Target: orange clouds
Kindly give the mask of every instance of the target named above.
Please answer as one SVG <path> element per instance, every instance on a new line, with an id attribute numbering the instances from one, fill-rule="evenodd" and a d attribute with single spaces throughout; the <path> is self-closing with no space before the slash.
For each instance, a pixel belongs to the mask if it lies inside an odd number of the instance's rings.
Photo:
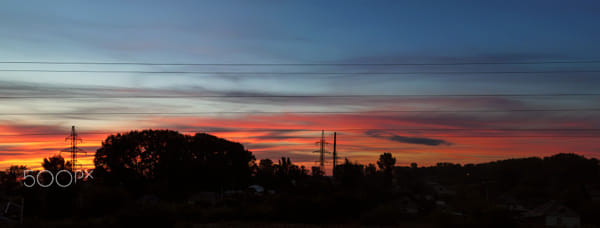
<path id="1" fill-rule="evenodd" d="M 514 157 L 541 156 L 565 152 L 574 152 L 593 157 L 598 157 L 600 148 L 591 136 L 600 135 L 598 131 L 567 131 L 563 129 L 567 126 L 583 126 L 589 120 L 583 119 L 548 116 L 538 117 L 533 116 L 495 115 L 470 115 L 440 114 L 430 115 L 383 113 L 368 113 L 350 114 L 331 113 L 311 114 L 251 114 L 196 117 L 184 116 L 161 116 L 151 117 L 141 124 L 138 129 L 151 128 L 172 129 L 187 134 L 198 132 L 204 132 L 242 143 L 256 155 L 257 159 L 270 158 L 276 161 L 282 156 L 291 157 L 294 162 L 305 165 L 307 169 L 314 165 L 318 155 L 312 152 L 319 148 L 315 143 L 319 138 L 321 129 L 326 130 L 326 141 L 333 142 L 332 131 L 338 131 L 337 147 L 339 156 L 363 163 L 374 163 L 382 152 L 391 152 L 396 156 L 399 165 L 407 165 L 414 161 L 421 165 L 432 165 L 438 162 L 474 163 Z M 14 164 L 23 164 L 38 169 L 43 158 L 56 154 L 68 145 L 65 139 L 70 129 L 51 126 L 23 126 L 12 124 L 0 125 L 0 170 Z M 79 161 L 88 167 L 93 167 L 93 154 L 104 138 L 111 133 L 116 133 L 114 129 L 107 128 L 80 132 L 84 142 L 80 146 L 89 152 L 88 157 L 81 157 Z M 332 145 L 327 145 L 328 150 L 332 151 Z M 369 131 L 379 131 L 375 135 Z"/>

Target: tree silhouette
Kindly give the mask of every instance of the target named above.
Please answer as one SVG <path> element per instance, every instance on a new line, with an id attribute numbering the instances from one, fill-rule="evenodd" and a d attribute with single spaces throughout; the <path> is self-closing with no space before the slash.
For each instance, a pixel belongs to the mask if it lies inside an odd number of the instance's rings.
<path id="1" fill-rule="evenodd" d="M 26 166 L 22 165 L 11 165 L 5 172 L 5 182 L 10 183 L 16 183 L 17 179 L 24 177 L 24 171 L 28 169 Z"/>
<path id="2" fill-rule="evenodd" d="M 311 172 L 312 176 L 316 177 L 320 177 L 324 175 L 324 171 L 319 167 L 317 166 L 313 166 Z"/>
<path id="3" fill-rule="evenodd" d="M 285 177 L 289 176 L 293 164 L 292 163 L 289 157 L 282 157 L 282 159 L 278 161 L 278 165 L 276 167 L 277 171 L 277 175 L 280 176 Z"/>
<path id="4" fill-rule="evenodd" d="M 275 171 L 277 176 L 290 179 L 294 179 L 307 176 L 308 174 L 308 170 L 306 170 L 304 166 L 300 167 L 292 163 L 289 157 L 283 157 L 279 160 L 277 165 L 275 165 Z"/>
<path id="5" fill-rule="evenodd" d="M 146 130 L 142 131 L 133 131 L 123 134 L 111 135 L 102 143 L 102 147 L 97 150 L 94 161 L 96 167 L 100 173 L 105 173 L 109 180 L 116 180 L 120 182 L 146 182 L 165 183 L 165 187 L 171 189 L 185 189 L 190 186 L 205 188 L 229 188 L 247 184 L 251 175 L 254 164 L 254 157 L 250 151 L 245 150 L 241 144 L 233 142 L 210 135 L 201 133 L 191 136 L 168 130 Z"/>
<path id="6" fill-rule="evenodd" d="M 268 159 L 263 159 L 259 161 L 258 171 L 257 175 L 262 176 L 273 176 L 274 174 L 274 168 L 275 168 L 272 160 Z"/>
<path id="7" fill-rule="evenodd" d="M 379 168 L 383 173 L 387 175 L 391 175 L 391 173 L 396 162 L 396 160 L 392 155 L 391 153 L 385 153 L 381 155 L 380 155 L 379 159 L 377 162 L 377 164 Z"/>
<path id="8" fill-rule="evenodd" d="M 6 174 L 9 176 L 16 177 L 23 176 L 24 172 L 24 171 L 28 169 L 26 166 L 22 165 L 12 165 L 6 170 Z"/>
<path id="9" fill-rule="evenodd" d="M 5 171 L 4 175 L 0 176 L 3 178 L 0 181 L 1 185 L 5 185 L 1 187 L 9 193 L 14 192 L 21 186 L 18 182 L 21 178 L 24 178 L 24 171 L 28 169 L 26 166 L 22 165 L 12 165 Z"/>
<path id="10" fill-rule="evenodd" d="M 342 182 L 342 184 L 350 186 L 351 185 L 355 185 L 359 183 L 364 175 L 364 166 L 360 164 L 351 162 L 346 158 L 344 163 L 335 167 L 336 168 L 335 177 Z"/>
<path id="11" fill-rule="evenodd" d="M 414 162 L 410 164 L 410 167 L 413 169 L 419 168 L 418 167 L 417 163 Z"/>
<path id="12" fill-rule="evenodd" d="M 369 163 L 365 169 L 365 175 L 368 176 L 375 176 L 377 173 L 377 169 L 375 165 L 371 163 Z"/>
<path id="13" fill-rule="evenodd" d="M 381 155 L 380 155 L 379 159 L 377 162 L 377 164 L 379 168 L 383 174 L 384 180 L 384 184 L 387 186 L 391 185 L 393 177 L 393 171 L 396 160 L 392 155 L 391 153 L 385 153 Z"/>
<path id="14" fill-rule="evenodd" d="M 186 141 L 190 143 L 183 143 L 183 145 L 189 144 L 190 148 L 186 150 L 182 161 L 175 159 L 174 164 L 184 162 L 185 165 L 175 166 L 182 168 L 173 174 L 182 177 L 180 173 L 192 172 L 190 177 L 182 181 L 193 180 L 204 183 L 205 186 L 222 186 L 226 188 L 231 188 L 237 186 L 245 185 L 249 183 L 249 179 L 253 172 L 253 167 L 256 167 L 255 158 L 250 151 L 244 149 L 242 144 L 233 142 L 211 135 L 202 133 L 198 133 Z"/>
<path id="15" fill-rule="evenodd" d="M 71 168 L 71 164 L 69 161 L 65 162 L 65 159 L 60 155 L 56 155 L 48 158 L 44 158 L 42 165 L 43 168 L 52 172 L 53 173 L 55 173 L 61 170 L 65 169 L 69 169 Z"/>

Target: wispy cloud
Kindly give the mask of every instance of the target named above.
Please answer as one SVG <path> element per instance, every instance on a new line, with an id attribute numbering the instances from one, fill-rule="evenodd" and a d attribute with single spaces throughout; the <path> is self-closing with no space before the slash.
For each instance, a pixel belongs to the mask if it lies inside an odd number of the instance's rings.
<path id="1" fill-rule="evenodd" d="M 444 140 L 422 137 L 410 137 L 397 135 L 388 133 L 383 131 L 371 130 L 370 131 L 366 131 L 365 134 L 374 137 L 378 138 L 382 138 L 393 141 L 402 143 L 415 144 L 431 146 L 437 146 L 444 145 L 448 146 L 453 144 L 449 142 Z"/>

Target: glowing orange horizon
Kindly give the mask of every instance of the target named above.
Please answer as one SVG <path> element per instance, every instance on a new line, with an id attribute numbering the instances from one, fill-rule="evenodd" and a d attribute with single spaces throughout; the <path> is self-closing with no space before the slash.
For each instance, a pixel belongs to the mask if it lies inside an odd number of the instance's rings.
<path id="1" fill-rule="evenodd" d="M 318 149 L 315 143 L 320 137 L 320 129 L 328 130 L 327 141 L 332 142 L 331 130 L 338 130 L 337 147 L 339 156 L 361 164 L 375 163 L 380 153 L 391 152 L 397 159 L 397 164 L 406 166 L 413 162 L 423 165 L 434 165 L 438 162 L 475 163 L 511 158 L 534 156 L 546 156 L 559 153 L 577 153 L 589 157 L 597 157 L 597 144 L 588 138 L 548 137 L 544 136 L 569 136 L 569 132 L 536 133 L 538 137 L 520 137 L 531 133 L 502 133 L 502 137 L 479 137 L 471 133 L 466 137 L 464 132 L 442 131 L 404 131 L 385 126 L 402 126 L 402 128 L 422 128 L 451 129 L 441 124 L 423 124 L 395 119 L 356 116 L 335 114 L 314 116 L 285 114 L 266 116 L 248 116 L 244 118 L 174 117 L 156 117 L 149 119 L 153 123 L 160 123 L 164 126 L 185 126 L 181 127 L 162 128 L 155 124 L 147 127 L 157 129 L 170 129 L 186 134 L 205 131 L 210 134 L 243 144 L 254 153 L 258 160 L 268 158 L 275 162 L 282 157 L 291 157 L 292 161 L 309 169 L 314 166 L 318 155 L 312 152 Z M 0 171 L 12 165 L 25 165 L 32 169 L 40 169 L 43 158 L 59 154 L 61 149 L 68 147 L 68 142 L 64 141 L 69 129 L 65 129 L 65 134 L 26 134 L 29 132 L 34 133 L 41 130 L 34 127 L 25 133 L 23 127 L 17 128 L 10 125 L 0 125 L 0 152 L 4 151 L 0 158 Z M 93 168 L 93 156 L 96 150 L 111 131 L 107 129 L 99 133 L 80 132 L 84 142 L 79 145 L 88 151 L 87 156 L 80 156 L 78 162 L 87 168 Z M 440 145 L 436 146 L 398 142 L 385 138 L 365 134 L 366 129 L 385 129 L 391 128 L 384 133 L 412 137 L 424 137 L 448 141 L 452 145 Z M 494 130 L 478 131 L 477 134 L 497 134 Z M 569 125 L 579 125 L 579 123 L 558 123 Z M 230 130 L 216 130 L 211 133 L 210 128 Z M 328 145 L 327 149 L 332 151 L 332 146 Z M 116 130 L 113 134 L 124 132 Z M 69 156 L 63 152 L 63 158 Z M 329 163 L 327 170 L 331 170 Z"/>

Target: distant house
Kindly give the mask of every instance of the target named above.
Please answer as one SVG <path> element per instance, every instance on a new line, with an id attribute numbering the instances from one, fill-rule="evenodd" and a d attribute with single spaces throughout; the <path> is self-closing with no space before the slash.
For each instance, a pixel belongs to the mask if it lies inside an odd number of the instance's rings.
<path id="1" fill-rule="evenodd" d="M 544 204 L 543 204 L 528 212 L 524 213 L 524 219 L 531 223 L 542 224 L 548 227 L 581 227 L 581 222 L 579 214 L 573 210 L 561 204 L 556 201 L 550 201 Z"/>

